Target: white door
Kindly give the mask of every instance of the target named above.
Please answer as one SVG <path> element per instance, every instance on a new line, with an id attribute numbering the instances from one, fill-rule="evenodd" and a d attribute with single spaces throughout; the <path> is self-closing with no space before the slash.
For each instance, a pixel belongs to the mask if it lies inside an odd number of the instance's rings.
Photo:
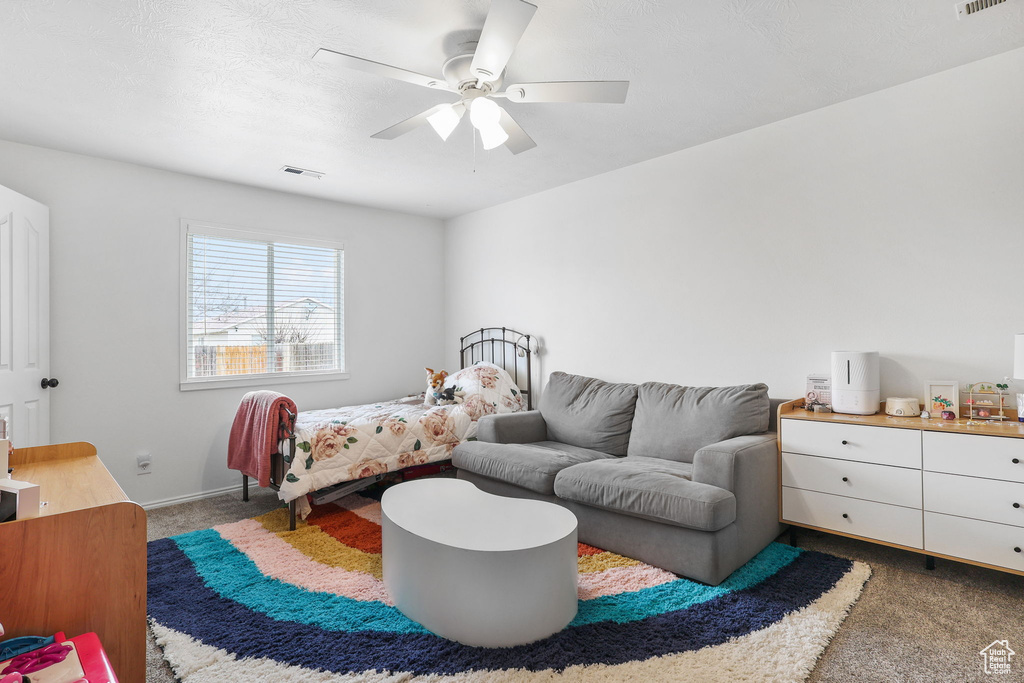
<path id="1" fill-rule="evenodd" d="M 15 448 L 49 444 L 49 395 L 51 388 L 41 386 L 44 379 L 51 380 L 49 373 L 49 211 L 47 207 L 0 185 L 0 415 L 8 420 Z"/>

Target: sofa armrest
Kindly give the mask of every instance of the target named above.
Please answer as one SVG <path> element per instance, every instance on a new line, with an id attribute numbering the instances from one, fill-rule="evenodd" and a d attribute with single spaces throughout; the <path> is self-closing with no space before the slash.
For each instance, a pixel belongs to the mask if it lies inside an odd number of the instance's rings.
<path id="1" fill-rule="evenodd" d="M 693 464 L 692 481 L 713 485 L 735 493 L 746 485 L 754 484 L 757 482 L 742 480 L 754 478 L 760 479 L 766 470 L 776 471 L 778 454 L 776 433 L 770 432 L 761 434 L 741 436 L 704 447 L 695 453 Z"/>
<path id="2" fill-rule="evenodd" d="M 477 440 L 494 443 L 531 443 L 547 440 L 547 430 L 546 423 L 538 410 L 524 412 L 496 414 L 483 416 L 478 421 Z"/>

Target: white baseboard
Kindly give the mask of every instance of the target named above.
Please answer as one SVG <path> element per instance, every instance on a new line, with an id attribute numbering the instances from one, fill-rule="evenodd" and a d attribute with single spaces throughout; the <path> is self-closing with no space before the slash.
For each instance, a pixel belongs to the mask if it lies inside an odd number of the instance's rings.
<path id="1" fill-rule="evenodd" d="M 210 498 L 233 492 L 240 493 L 240 485 L 234 485 L 208 491 L 149 502 L 141 505 L 144 510 L 148 510 L 199 500 Z M 249 487 L 250 493 L 261 488 L 255 480 L 250 480 Z"/>

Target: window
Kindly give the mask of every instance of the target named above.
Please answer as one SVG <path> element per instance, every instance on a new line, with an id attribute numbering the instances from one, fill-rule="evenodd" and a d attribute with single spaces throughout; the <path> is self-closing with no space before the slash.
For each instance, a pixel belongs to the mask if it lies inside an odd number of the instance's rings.
<path id="1" fill-rule="evenodd" d="M 344 372 L 344 245 L 287 237 L 282 238 L 183 220 L 183 309 L 184 313 L 182 386 L 183 390 L 225 383 L 263 383 L 274 377 L 287 377 L 289 381 L 320 378 Z"/>

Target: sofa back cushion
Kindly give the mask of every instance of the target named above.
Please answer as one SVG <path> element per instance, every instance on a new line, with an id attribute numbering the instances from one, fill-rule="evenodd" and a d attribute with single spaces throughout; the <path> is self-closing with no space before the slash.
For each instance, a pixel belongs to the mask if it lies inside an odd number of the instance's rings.
<path id="1" fill-rule="evenodd" d="M 765 383 L 723 387 L 689 387 L 653 382 L 640 385 L 635 416 L 627 455 L 659 458 L 692 463 L 696 451 L 706 446 L 738 436 L 763 432 L 768 429 L 770 416 L 770 402 Z"/>
<path id="2" fill-rule="evenodd" d="M 638 385 L 609 383 L 596 379 L 554 371 L 540 400 L 539 409 L 545 421 L 549 440 L 620 456 L 626 455 L 638 392 Z"/>

